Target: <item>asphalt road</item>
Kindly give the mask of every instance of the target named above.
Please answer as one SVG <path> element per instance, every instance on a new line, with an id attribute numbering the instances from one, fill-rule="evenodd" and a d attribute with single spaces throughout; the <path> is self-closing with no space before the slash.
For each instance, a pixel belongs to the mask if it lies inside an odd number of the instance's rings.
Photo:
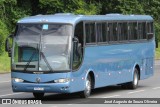
<path id="1" fill-rule="evenodd" d="M 93 90 L 92 95 L 91 94 L 90 98 L 160 98 L 160 59 L 159 61 L 155 61 L 155 71 L 154 76 L 150 78 L 145 80 L 141 80 L 139 83 L 139 87 L 135 90 L 122 89 L 120 86 L 111 86 L 97 89 Z M 22 92 L 18 93 L 13 93 L 11 88 L 11 84 L 10 82 L 11 80 L 10 73 L 8 74 L 0 74 L 0 98 L 13 98 L 28 99 L 33 100 L 34 98 L 32 94 L 33 93 L 26 93 Z M 43 100 L 45 100 L 45 103 L 53 103 L 51 104 L 57 103 L 61 104 L 63 103 L 67 103 L 68 106 L 71 106 L 75 104 L 81 104 L 89 102 L 92 102 L 92 99 L 80 99 L 78 95 L 76 94 L 68 94 L 70 95 L 64 94 L 58 94 L 55 93 L 51 94 L 45 94 L 45 96 Z M 57 107 L 57 105 L 53 105 L 49 107 Z M 160 107 L 160 105 L 155 105 L 158 107 Z M 76 105 L 79 106 L 83 106 L 81 105 Z"/>

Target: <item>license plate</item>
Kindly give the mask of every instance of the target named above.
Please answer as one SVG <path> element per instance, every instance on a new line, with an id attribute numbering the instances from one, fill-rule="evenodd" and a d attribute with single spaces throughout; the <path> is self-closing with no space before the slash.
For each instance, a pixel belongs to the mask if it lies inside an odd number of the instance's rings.
<path id="1" fill-rule="evenodd" d="M 45 89 L 42 87 L 34 87 L 34 90 L 43 91 Z"/>

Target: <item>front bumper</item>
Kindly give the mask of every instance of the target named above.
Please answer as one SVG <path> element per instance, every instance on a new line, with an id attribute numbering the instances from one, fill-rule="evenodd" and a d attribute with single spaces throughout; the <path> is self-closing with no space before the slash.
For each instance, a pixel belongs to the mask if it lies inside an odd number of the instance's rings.
<path id="1" fill-rule="evenodd" d="M 13 92 L 39 92 L 43 93 L 41 92 L 46 93 L 71 93 L 69 84 L 70 84 L 69 82 L 65 83 L 46 83 L 48 84 L 44 83 L 19 83 L 12 81 L 12 88 Z"/>

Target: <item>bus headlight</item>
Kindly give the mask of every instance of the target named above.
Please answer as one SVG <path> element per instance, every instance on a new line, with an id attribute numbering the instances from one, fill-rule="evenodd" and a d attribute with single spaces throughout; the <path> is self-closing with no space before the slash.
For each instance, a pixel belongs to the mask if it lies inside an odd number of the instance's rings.
<path id="1" fill-rule="evenodd" d="M 68 78 L 63 78 L 65 79 L 59 79 L 53 81 L 56 83 L 65 83 L 70 81 L 70 79 Z"/>
<path id="2" fill-rule="evenodd" d="M 17 78 L 12 78 L 13 81 L 18 82 L 23 82 L 25 80 Z"/>

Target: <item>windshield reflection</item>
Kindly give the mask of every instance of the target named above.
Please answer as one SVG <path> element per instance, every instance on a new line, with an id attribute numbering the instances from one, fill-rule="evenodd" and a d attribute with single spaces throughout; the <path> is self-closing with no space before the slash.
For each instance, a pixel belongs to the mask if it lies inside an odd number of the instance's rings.
<path id="1" fill-rule="evenodd" d="M 60 71 L 69 70 L 70 68 L 70 55 L 69 48 L 71 41 L 70 43 L 70 38 L 72 31 L 72 27 L 71 25 L 57 24 L 20 24 L 16 33 L 16 35 L 14 39 L 14 45 L 12 57 L 12 70 L 16 70 L 33 71 Z"/>

